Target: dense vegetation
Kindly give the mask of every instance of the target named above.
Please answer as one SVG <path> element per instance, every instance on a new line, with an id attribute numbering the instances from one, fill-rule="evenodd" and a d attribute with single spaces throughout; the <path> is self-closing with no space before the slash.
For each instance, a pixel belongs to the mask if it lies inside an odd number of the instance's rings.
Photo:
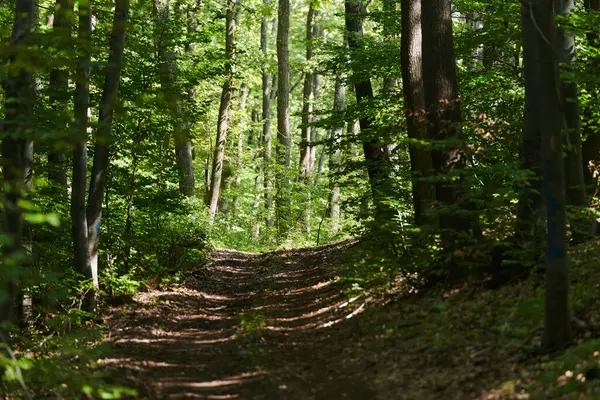
<path id="1" fill-rule="evenodd" d="M 464 307 L 491 325 L 483 304 L 488 292 L 496 299 L 501 334 L 511 346 L 543 332 L 534 349 L 520 350 L 524 358 L 554 362 L 557 371 L 577 354 L 575 363 L 590 382 L 600 368 L 586 357 L 597 357 L 600 320 L 595 319 L 597 251 L 600 156 L 600 85 L 597 77 L 600 58 L 600 3 L 596 0 L 480 0 L 352 0 L 327 2 L 278 0 L 0 0 L 0 114 L 3 222 L 0 280 L 0 393 L 9 398 L 116 398 L 137 393 L 124 382 L 112 380 L 92 364 L 109 349 L 97 343 L 107 334 L 104 319 L 111 308 L 131 301 L 134 294 L 177 285 L 205 267 L 215 246 L 255 252 L 302 248 L 357 238 L 362 244 L 335 251 L 337 283 L 353 296 L 360 292 L 370 299 L 403 299 L 416 293 L 457 293 L 478 288 L 466 302 L 422 300 L 446 316 L 426 315 L 431 324 L 420 325 L 431 347 L 445 346 L 436 329 L 459 318 Z M 531 394 L 592 396 L 599 391 L 574 385 L 547 393 L 530 382 Z M 260 315 L 242 313 L 241 324 L 259 335 L 265 325 Z M 505 312 L 513 299 L 518 310 Z M 370 314 L 372 321 L 388 318 Z"/>

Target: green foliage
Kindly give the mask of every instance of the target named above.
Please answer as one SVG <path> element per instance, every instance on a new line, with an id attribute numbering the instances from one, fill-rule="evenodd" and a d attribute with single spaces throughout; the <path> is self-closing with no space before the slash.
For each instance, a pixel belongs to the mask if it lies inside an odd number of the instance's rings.
<path id="1" fill-rule="evenodd" d="M 0 383 L 0 390 L 17 398 L 42 398 L 46 397 L 67 398 L 83 398 L 92 396 L 103 399 L 119 399 L 128 396 L 136 396 L 136 391 L 127 387 L 125 382 L 115 382 L 111 375 L 103 372 L 99 366 L 98 361 L 110 354 L 110 349 L 105 345 L 97 344 L 105 333 L 98 327 L 88 327 L 84 330 L 79 330 L 58 336 L 44 336 L 39 333 L 23 341 L 18 352 L 11 352 L 9 357 L 3 356 L 0 362 L 0 366 L 4 367 L 4 375 Z"/>

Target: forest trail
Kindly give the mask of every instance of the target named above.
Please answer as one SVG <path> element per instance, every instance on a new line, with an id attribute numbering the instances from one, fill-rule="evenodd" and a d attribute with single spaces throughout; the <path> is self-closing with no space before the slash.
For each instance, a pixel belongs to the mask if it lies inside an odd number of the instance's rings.
<path id="1" fill-rule="evenodd" d="M 349 303 L 347 292 L 348 285 L 340 282 L 330 267 L 335 265 L 351 243 L 341 243 L 333 246 L 260 254 L 252 254 L 226 250 L 215 250 L 208 265 L 185 274 L 184 283 L 136 295 L 135 302 L 114 308 L 107 318 L 114 354 L 101 363 L 115 370 L 118 379 L 136 387 L 141 398 L 148 399 L 467 399 L 475 398 L 503 378 L 511 377 L 510 356 L 489 336 L 486 343 L 469 313 L 461 312 L 449 320 L 434 307 L 438 299 L 415 296 L 381 307 L 382 302 L 361 297 Z M 478 334 L 482 343 L 473 343 L 472 333 Z"/>
<path id="2" fill-rule="evenodd" d="M 339 332 L 328 328 L 360 312 L 364 307 L 351 304 L 332 272 L 325 267 L 331 265 L 332 247 L 259 254 L 252 254 L 226 250 L 216 250 L 207 266 L 187 274 L 183 285 L 175 285 L 164 291 L 153 291 L 136 296 L 136 302 L 112 310 L 110 321 L 110 340 L 114 345 L 115 357 L 104 361 L 121 369 L 139 388 L 142 398 L 159 399 L 195 398 L 204 399 L 239 398 L 244 399 L 329 398 L 346 398 L 357 399 L 372 398 L 368 385 L 352 376 L 344 377 L 342 365 L 332 356 L 339 351 Z"/>

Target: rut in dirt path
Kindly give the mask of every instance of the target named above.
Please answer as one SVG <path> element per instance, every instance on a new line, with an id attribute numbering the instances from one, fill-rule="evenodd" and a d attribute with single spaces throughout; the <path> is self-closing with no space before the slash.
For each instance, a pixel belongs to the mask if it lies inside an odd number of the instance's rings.
<path id="1" fill-rule="evenodd" d="M 134 303 L 113 310 L 109 320 L 110 340 L 114 346 L 115 356 L 103 362 L 118 369 L 119 373 L 137 386 L 142 398 L 159 399 L 193 398 L 206 399 L 240 398 L 247 399 L 372 398 L 365 382 L 344 376 L 342 360 L 336 360 L 335 354 L 340 338 L 332 327 L 361 311 L 363 307 L 355 303 L 351 304 L 329 267 L 335 262 L 336 256 L 348 243 L 335 246 L 258 255 L 226 250 L 215 251 L 206 267 L 191 272 L 186 276 L 185 283 L 163 291 L 154 291 L 139 295 Z"/>

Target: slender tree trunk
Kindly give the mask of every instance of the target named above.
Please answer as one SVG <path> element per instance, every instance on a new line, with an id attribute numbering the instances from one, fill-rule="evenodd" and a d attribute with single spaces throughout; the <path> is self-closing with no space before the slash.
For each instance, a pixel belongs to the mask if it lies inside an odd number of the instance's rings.
<path id="1" fill-rule="evenodd" d="M 313 22 L 315 11 L 313 2 L 310 1 L 306 24 L 306 60 L 309 69 L 305 74 L 304 80 L 303 93 L 302 126 L 301 131 L 300 154 L 300 173 L 299 178 L 302 180 L 308 180 L 309 176 L 312 172 L 311 167 L 311 127 L 309 126 L 313 119 L 314 83 L 315 83 L 313 75 L 310 70 L 311 68 L 310 63 L 312 58 L 313 48 Z"/>
<path id="2" fill-rule="evenodd" d="M 276 209 L 277 215 L 279 237 L 281 238 L 287 235 L 290 227 L 290 218 L 291 204 L 289 185 L 289 171 L 291 167 L 291 144 L 289 98 L 290 86 L 289 51 L 290 9 L 290 0 L 279 0 L 278 15 L 277 46 L 278 72 L 277 101 L 277 126 L 278 130 L 277 135 L 278 142 L 277 151 L 278 176 L 276 180 L 277 184 Z"/>
<path id="3" fill-rule="evenodd" d="M 158 43 L 160 62 L 160 78 L 161 86 L 165 96 L 173 122 L 173 136 L 175 144 L 175 157 L 179 178 L 180 191 L 185 197 L 195 197 L 195 172 L 193 162 L 193 148 L 190 137 L 191 123 L 186 121 L 184 100 L 181 94 L 181 89 L 177 84 L 177 68 L 174 50 L 175 44 L 172 39 L 172 34 L 170 30 L 170 0 L 154 0 L 154 6 L 158 21 L 157 25 L 159 29 L 158 35 L 160 43 Z"/>
<path id="4" fill-rule="evenodd" d="M 429 213 L 435 199 L 435 187 L 428 179 L 433 174 L 432 159 L 427 128 L 427 122 L 425 116 L 425 102 L 422 69 L 422 44 L 421 21 L 421 0 L 402 0 L 402 27 L 401 60 L 405 109 L 408 136 L 410 140 L 409 149 L 411 165 L 413 204 L 415 216 L 415 223 L 422 226 L 431 223 L 432 219 Z"/>
<path id="5" fill-rule="evenodd" d="M 99 110 L 99 116 L 96 131 L 96 139 L 92 172 L 88 196 L 88 203 L 86 212 L 88 229 L 88 254 L 94 287 L 98 289 L 98 256 L 100 237 L 100 226 L 102 218 L 102 203 L 104 195 L 106 178 L 109 165 L 109 155 L 112 139 L 112 128 L 114 108 L 117 101 L 122 66 L 127 22 L 129 10 L 129 0 L 116 0 L 108 63 L 106 71 L 104 85 Z"/>
<path id="6" fill-rule="evenodd" d="M 64 69 L 55 69 L 50 72 L 49 87 L 49 100 L 54 112 L 53 118 L 51 122 L 51 126 L 58 142 L 66 140 L 63 132 L 67 132 L 69 91 L 68 85 L 69 77 L 69 70 Z M 73 11 L 73 0 L 56 0 L 55 10 L 53 24 L 53 36 L 58 42 L 58 48 L 63 51 L 70 49 L 71 27 L 71 15 Z M 59 150 L 55 148 L 48 155 L 48 179 L 50 183 L 58 187 L 65 198 L 67 198 L 67 167 L 65 154 Z"/>
<path id="7" fill-rule="evenodd" d="M 236 157 L 235 176 L 234 186 L 235 190 L 233 201 L 233 213 L 237 213 L 239 206 L 239 192 L 241 184 L 241 175 L 243 163 L 244 135 L 246 128 L 246 109 L 249 90 L 248 86 L 244 83 L 242 83 L 241 88 L 240 106 L 238 122 L 237 153 Z"/>
<path id="8" fill-rule="evenodd" d="M 441 232 L 446 249 L 454 249 L 459 244 L 458 240 L 465 240 L 471 235 L 470 231 L 475 229 L 474 219 L 465 215 L 466 208 L 464 192 L 466 188 L 461 176 L 467 165 L 467 157 L 462 148 L 462 126 L 456 69 L 453 51 L 453 38 L 450 0 L 422 0 L 422 50 L 423 78 L 429 137 L 439 143 L 446 142 L 432 153 L 432 164 L 438 175 L 439 182 L 436 186 L 436 198 L 440 204 L 440 224 Z"/>
<path id="9" fill-rule="evenodd" d="M 209 208 L 211 216 L 211 222 L 213 221 L 219 205 L 220 190 L 222 179 L 225 154 L 225 147 L 231 116 L 231 101 L 233 96 L 234 86 L 234 63 L 235 41 L 235 29 L 236 25 L 235 16 L 236 0 L 230 0 L 228 6 L 226 18 L 226 57 L 227 63 L 226 80 L 223 85 L 218 121 L 218 126 L 213 158 L 210 198 L 210 203 Z"/>
<path id="10" fill-rule="evenodd" d="M 391 195 L 391 182 L 389 176 L 389 163 L 385 151 L 385 145 L 379 136 L 373 120 L 372 114 L 363 112 L 359 118 L 360 124 L 360 138 L 362 142 L 369 182 L 376 210 L 377 225 L 381 227 L 390 222 L 394 215 L 393 210 L 385 204 L 385 197 Z M 345 4 L 345 21 L 348 34 L 348 44 L 351 51 L 361 50 L 365 47 L 362 42 L 363 38 L 363 15 L 366 11 L 365 7 L 360 0 L 347 0 Z M 364 77 L 364 75 L 359 77 L 352 75 L 351 80 L 355 88 L 358 105 L 363 108 L 373 101 L 373 91 L 370 79 Z"/>
<path id="11" fill-rule="evenodd" d="M 311 122 L 314 123 L 318 117 L 314 114 L 321 87 L 321 77 L 318 73 L 314 72 L 312 74 L 313 81 L 312 86 L 313 91 L 312 102 L 312 109 L 313 113 L 311 118 Z M 316 160 L 316 149 L 317 135 L 318 131 L 317 126 L 313 125 L 310 129 L 310 143 L 309 147 L 310 157 L 309 171 L 314 171 Z M 314 9 L 311 44 L 312 52 L 314 53 L 315 44 L 323 35 L 323 31 L 317 21 L 318 16 L 319 18 L 319 13 L 318 9 Z M 293 87 L 290 92 L 291 94 L 293 91 Z"/>
<path id="12" fill-rule="evenodd" d="M 542 132 L 542 148 L 544 177 L 543 182 L 547 213 L 546 284 L 545 325 L 543 340 L 544 347 L 550 350 L 561 348 L 570 342 L 572 335 L 568 296 L 569 288 L 567 265 L 565 175 L 561 135 L 564 119 L 559 100 L 560 81 L 558 75 L 558 67 L 552 42 L 555 37 L 555 24 L 552 0 L 535 1 L 525 1 L 522 5 L 523 35 L 532 34 L 531 38 L 524 40 L 524 51 L 533 56 L 524 59 L 525 66 L 535 71 L 539 81 L 537 86 L 526 86 L 526 97 L 532 95 L 539 96 L 540 106 L 534 114 L 535 122 Z"/>
<path id="13" fill-rule="evenodd" d="M 560 100 L 564 114 L 564 126 L 567 132 L 564 136 L 567 140 L 567 155 L 565 160 L 567 183 L 567 205 L 573 207 L 574 211 L 569 217 L 572 235 L 575 242 L 580 242 L 594 235 L 596 231 L 596 221 L 588 212 L 589 205 L 585 188 L 582 154 L 581 137 L 581 123 L 578 105 L 578 88 L 576 82 L 570 81 L 563 77 L 560 82 L 561 96 Z M 556 52 L 559 62 L 567 72 L 574 72 L 575 54 L 575 33 L 561 27 L 556 30 Z M 555 11 L 557 15 L 567 17 L 572 15 L 574 8 L 574 0 L 554 0 Z"/>
<path id="14" fill-rule="evenodd" d="M 271 85 L 272 77 L 269 71 L 269 67 L 267 59 L 268 55 L 268 32 L 269 24 L 268 15 L 262 17 L 261 28 L 261 51 L 264 59 L 262 67 L 262 106 L 263 136 L 264 148 L 263 152 L 264 166 L 264 188 L 265 198 L 266 226 L 269 227 L 273 225 L 272 216 L 273 212 L 272 210 L 273 206 L 272 193 L 273 187 L 271 166 L 272 146 L 272 140 L 270 127 L 271 125 L 271 114 L 270 110 L 271 94 Z M 269 5 L 269 0 L 264 0 L 265 7 Z"/>
<path id="15" fill-rule="evenodd" d="M 79 18 L 78 37 L 78 44 L 81 57 L 79 61 L 76 73 L 76 84 L 74 98 L 74 122 L 72 126 L 73 138 L 76 142 L 73 152 L 72 187 L 71 198 L 72 236 L 73 241 L 75 270 L 88 279 L 93 279 L 93 274 L 88 253 L 88 230 L 85 201 L 87 178 L 87 164 L 88 116 L 89 98 L 90 94 L 89 85 L 91 50 L 92 17 L 90 4 L 90 0 L 79 0 L 78 9 Z"/>
<path id="16" fill-rule="evenodd" d="M 0 287 L 3 297 L 0 303 L 0 344 L 8 341 L 6 327 L 12 323 L 21 265 L 23 225 L 23 217 L 20 202 L 25 196 L 29 151 L 31 147 L 30 133 L 35 127 L 35 120 L 30 117 L 34 114 L 35 100 L 35 86 L 32 71 L 28 69 L 29 65 L 24 49 L 30 42 L 37 15 L 36 5 L 33 0 L 17 0 L 15 4 L 15 18 L 10 41 L 8 65 L 12 73 L 5 76 L 2 82 L 4 93 L 4 110 L 5 118 L 1 148 L 4 185 L 5 185 L 3 210 L 4 214 L 4 233 L 10 241 L 3 245 L 3 272 Z M 0 368 L 0 374 L 5 370 Z"/>
<path id="17" fill-rule="evenodd" d="M 254 222 L 252 230 L 252 237 L 257 240 L 260 235 L 261 227 L 261 214 L 260 210 L 261 204 L 261 200 L 263 196 L 263 187 L 264 169 L 265 167 L 263 159 L 263 153 L 264 149 L 263 144 L 263 136 L 254 128 L 252 130 L 251 140 L 248 141 L 250 145 L 254 145 L 254 138 L 256 138 L 256 155 L 254 160 L 257 173 L 255 180 L 254 195 L 254 202 L 253 206 L 254 214 Z M 253 110 L 252 116 L 253 128 L 258 126 L 263 122 L 262 118 L 257 110 Z"/>
<path id="18" fill-rule="evenodd" d="M 389 42 L 395 40 L 396 36 L 397 12 L 397 0 L 383 0 L 383 31 L 384 41 Z M 393 125 L 388 126 L 383 126 L 381 134 L 384 138 L 385 145 L 384 148 L 388 160 L 392 159 L 395 146 L 394 142 L 396 134 L 397 127 Z M 397 79 L 388 76 L 383 79 L 382 94 L 387 101 L 397 102 Z"/>
<path id="19" fill-rule="evenodd" d="M 329 159 L 329 207 L 330 229 L 332 233 L 336 233 L 339 229 L 340 223 L 340 208 L 341 192 L 339 182 L 339 176 L 341 164 L 341 142 L 344 132 L 344 125 L 343 114 L 345 110 L 346 79 L 344 75 L 338 72 L 336 76 L 333 107 L 334 125 L 331 130 L 332 153 Z"/>
<path id="20" fill-rule="evenodd" d="M 309 151 L 310 155 L 309 160 L 310 160 L 309 169 L 311 173 L 314 171 L 317 158 L 316 159 L 317 148 L 316 144 L 318 140 L 317 136 L 318 132 L 317 126 L 313 125 L 310 129 L 310 142 Z M 315 109 L 317 100 L 320 92 L 321 84 L 321 76 L 315 73 L 313 75 L 313 115 L 310 122 L 314 123 L 317 119 L 317 118 L 314 114 Z M 313 40 L 319 37 L 320 33 L 318 26 L 315 23 L 315 31 L 313 34 Z M 289 92 L 292 93 L 293 89 Z M 317 12 L 314 14 L 317 15 Z"/>

